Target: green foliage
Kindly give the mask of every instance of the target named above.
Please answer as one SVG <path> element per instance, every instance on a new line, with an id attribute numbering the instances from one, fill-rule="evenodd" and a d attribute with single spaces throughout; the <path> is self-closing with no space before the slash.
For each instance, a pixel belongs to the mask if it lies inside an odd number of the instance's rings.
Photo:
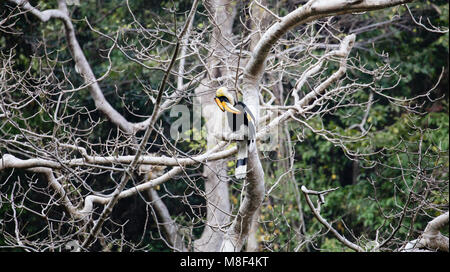
<path id="1" fill-rule="evenodd" d="M 439 100 L 432 102 L 422 99 L 427 114 L 406 114 L 400 105 L 393 105 L 379 94 L 374 96 L 375 103 L 371 108 L 365 128 L 370 129 L 365 140 L 346 143 L 345 147 L 351 150 L 375 154 L 357 162 L 358 173 L 354 173 L 354 163 L 344 149 L 308 129 L 302 127 L 291 130 L 291 140 L 295 150 L 294 173 L 286 173 L 286 160 L 272 160 L 270 153 L 264 163 L 266 189 L 278 184 L 261 208 L 257 236 L 264 250 L 290 251 L 297 247 L 299 232 L 308 239 L 326 231 L 314 217 L 298 189 L 303 185 L 310 189 L 321 190 L 338 187 L 339 189 L 328 194 L 321 210 L 322 216 L 331 222 L 339 232 L 350 238 L 348 228 L 358 237 L 363 236 L 369 240 L 374 239 L 377 227 L 382 232 L 390 232 L 389 223 L 397 223 L 396 218 L 385 221 L 384 211 L 398 211 L 407 201 L 406 187 L 414 184 L 417 175 L 412 171 L 406 173 L 404 183 L 396 180 L 401 174 L 398 166 L 411 167 L 411 163 L 417 161 L 418 141 L 423 137 L 424 168 L 435 172 L 437 177 L 448 180 L 448 168 L 449 132 L 448 71 L 449 33 L 431 33 L 417 25 L 407 25 L 411 30 L 395 31 L 393 35 L 379 41 L 369 50 L 354 49 L 351 56 L 360 61 L 367 69 L 374 69 L 388 62 L 400 73 L 376 81 L 377 87 L 396 87 L 385 92 L 399 98 L 412 97 L 422 94 L 435 85 L 443 72 L 442 81 L 430 96 Z M 137 22 L 149 29 L 156 29 L 161 22 L 155 19 L 158 15 L 166 23 L 169 31 L 158 35 L 169 43 L 175 41 L 177 28 L 185 21 L 185 14 L 179 11 L 174 17 L 170 10 L 183 11 L 189 10 L 192 1 L 129 1 L 137 21 L 132 18 L 124 1 L 80 1 L 81 6 L 71 7 L 73 22 L 76 28 L 78 40 L 97 78 L 108 70 L 109 64 L 105 56 L 113 41 L 92 32 L 85 19 L 93 28 L 113 36 L 118 33 L 118 41 L 144 47 L 152 53 L 157 52 L 163 60 L 169 60 L 172 47 L 160 48 L 160 43 L 151 44 L 151 39 L 142 40 L 143 33 L 136 33 Z M 46 68 L 55 66 L 55 78 L 51 82 L 58 82 L 67 76 L 75 86 L 81 86 L 82 80 L 75 70 L 59 20 L 51 20 L 44 24 L 29 16 L 20 16 L 15 24 L 19 34 L 2 33 L 0 37 L 0 51 L 5 52 L 14 43 L 14 68 L 18 71 L 27 71 L 37 78 L 41 64 Z M 107 78 L 99 83 L 111 105 L 132 122 L 141 121 L 138 116 L 151 113 L 153 108 L 145 93 L 157 90 L 164 72 L 156 61 L 146 60 L 146 70 L 115 48 L 111 52 L 112 70 Z M 200 235 L 203 225 L 198 221 L 193 222 L 194 212 L 204 216 L 205 210 L 192 210 L 188 204 L 198 207 L 204 206 L 204 199 L 193 193 L 194 188 L 204 189 L 203 184 L 189 185 L 190 179 L 180 182 L 171 182 L 157 188 L 160 195 L 169 194 L 186 196 L 183 201 L 163 199 L 174 219 L 182 225 L 192 228 L 195 236 Z M 68 138 L 67 133 L 54 128 L 51 121 L 55 109 L 46 107 L 48 99 L 57 99 L 57 91 L 48 97 L 43 95 L 19 112 L 28 120 L 27 125 L 19 118 L 15 120 L 17 127 L 7 123 L 2 129 L 10 135 L 20 134 L 20 130 L 32 126 L 35 132 L 52 135 L 61 139 Z M 160 240 L 150 240 L 150 233 L 156 233 L 156 225 L 153 220 L 146 229 L 140 225 L 143 207 L 130 200 L 114 211 L 114 217 L 122 223 L 130 220 L 140 227 L 126 229 L 126 235 L 136 242 L 144 231 L 148 250 L 169 250 Z M 308 120 L 308 124 L 317 130 L 323 128 L 348 137 L 356 137 L 362 133 L 357 129 L 348 129 L 351 125 L 360 123 L 365 109 L 341 108 L 334 115 Z M 448 27 L 449 1 L 422 1 L 409 5 L 414 14 L 426 16 L 436 26 Z M 348 251 L 329 233 L 318 240 L 302 246 L 300 250 Z M 380 22 L 391 19 L 396 15 L 409 16 L 404 6 L 360 15 L 362 19 Z M 190 130 L 186 133 L 192 138 L 179 144 L 183 150 L 194 151 L 205 150 L 205 140 L 195 140 L 197 135 L 204 135 L 205 131 Z M 96 109 L 87 89 L 83 89 L 69 96 L 69 104 L 86 106 L 86 111 Z M 100 122 L 89 136 L 91 142 L 105 141 L 116 130 L 107 122 Z M 18 208 L 17 213 L 29 223 L 24 227 L 31 233 L 39 232 L 39 216 Z M 272 2 L 267 5 L 283 17 L 296 7 L 293 1 Z M 391 32 L 393 26 L 387 26 L 357 35 L 357 42 L 362 42 Z M 243 183 L 231 183 L 230 197 L 235 213 L 240 204 Z M 433 205 L 448 205 L 448 187 L 445 195 L 435 190 L 430 192 Z M 373 76 L 357 71 L 348 71 L 349 75 L 362 83 L 373 81 Z M 406 218 L 403 225 L 423 229 L 428 219 L 419 215 L 414 223 Z M 194 25 L 200 32 L 210 27 L 206 16 L 197 16 Z M 56 1 L 30 1 L 34 5 L 39 4 L 40 9 L 56 8 Z M 352 97 L 358 102 L 366 102 L 370 96 L 368 90 L 362 90 Z M 25 173 L 0 172 L 0 182 L 11 176 L 18 181 Z M 11 207 L 6 203 L 0 206 L 0 218 L 11 217 Z M 89 129 L 90 123 L 81 118 L 72 120 L 80 130 Z M 94 188 L 106 187 L 108 179 L 100 176 L 92 182 Z M 37 57 L 46 54 L 49 58 L 48 63 L 40 63 Z M 234 175 L 234 161 L 230 160 L 228 175 Z M 408 228 L 402 226 L 398 233 L 404 237 L 408 234 Z M 162 118 L 165 129 L 171 122 L 167 115 Z M 198 174 L 202 169 L 186 169 L 189 174 Z M 302 216 L 306 223 L 306 234 L 301 229 Z M 206 14 L 204 5 L 200 4 L 198 13 Z M 101 115 L 92 112 L 91 117 L 101 120 Z M 0 187 L 9 195 L 12 187 Z M 41 146 L 46 146 L 47 139 L 39 139 Z M 5 3 L 0 3 L 0 12 L 6 10 Z M 130 206 L 142 212 L 130 213 Z M 388 53 L 388 58 L 379 57 L 381 52 Z M 0 246 L 5 244 L 4 238 L 0 236 Z M 1 226 L 7 228 L 14 227 L 10 223 Z M 68 62 L 63 68 L 57 62 Z M 41 201 L 48 201 L 40 196 L 34 196 Z M 27 82 L 31 87 L 39 82 Z M 133 115 L 125 108 L 132 107 Z M 0 153 L 7 151 L 0 145 Z M 169 83 L 169 92 L 175 88 Z M 437 211 L 427 211 L 434 216 Z M 423 134 L 416 128 L 424 128 Z M 296 82 L 285 83 L 292 86 Z M 69 114 L 74 109 L 68 107 Z M 331 66 L 330 73 L 336 69 Z"/>
<path id="2" fill-rule="evenodd" d="M 326 203 L 322 205 L 321 214 L 342 234 L 351 240 L 350 229 L 355 237 L 366 237 L 368 245 L 359 244 L 365 248 L 374 249 L 370 241 L 375 238 L 377 228 L 382 233 L 390 233 L 389 224 L 396 225 L 399 217 L 385 219 L 384 215 L 394 211 L 399 213 L 407 201 L 407 185 L 412 186 L 417 178 L 415 171 L 404 172 L 404 183 L 400 182 L 402 173 L 398 168 L 413 169 L 418 160 L 418 142 L 423 136 L 422 151 L 422 168 L 434 171 L 436 179 L 448 180 L 449 153 L 448 74 L 448 33 L 431 33 L 416 25 L 411 25 L 412 31 L 399 31 L 393 36 L 376 43 L 376 50 L 365 51 L 354 49 L 356 54 L 367 69 L 373 69 L 383 64 L 383 60 L 378 54 L 382 52 L 389 54 L 388 60 L 392 67 L 397 67 L 398 74 L 376 82 L 379 87 L 397 86 L 393 89 L 385 92 L 400 99 L 415 97 L 431 89 L 438 81 L 443 71 L 441 82 L 431 94 L 431 98 L 440 98 L 433 102 L 423 99 L 418 100 L 425 105 L 418 110 L 426 114 L 408 114 L 398 105 L 394 105 L 379 95 L 373 96 L 376 103 L 372 106 L 364 128 L 370 128 L 365 140 L 343 144 L 347 149 L 364 153 L 375 153 L 364 160 L 356 161 L 358 172 L 354 172 L 354 163 L 344 149 L 307 129 L 297 129 L 291 138 L 295 147 L 295 178 L 298 188 L 303 185 L 310 189 L 319 191 L 339 187 L 325 197 Z M 291 232 L 299 222 L 299 213 L 296 207 L 292 210 L 296 216 L 286 213 L 286 203 L 296 203 L 297 197 L 286 176 L 279 185 L 283 189 L 275 190 L 265 204 L 277 212 L 268 212 L 267 208 L 263 209 L 260 221 L 263 226 L 258 233 L 263 241 L 270 241 L 270 250 L 291 249 L 297 245 L 298 240 L 292 238 Z M 365 109 L 349 108 L 342 108 L 333 115 L 309 120 L 308 124 L 317 130 L 322 128 L 350 137 L 358 136 L 362 133 L 357 129 L 348 129 L 351 125 L 360 123 Z M 411 7 L 413 14 L 427 16 L 433 25 L 448 28 L 448 2 L 439 1 L 434 4 L 421 2 Z M 332 234 L 328 233 L 312 246 L 304 245 L 301 250 L 348 251 Z M 302 196 L 302 208 L 307 228 L 306 237 L 325 232 L 324 228 L 313 216 Z M 419 215 L 413 223 L 409 217 L 403 220 L 403 227 L 398 230 L 398 237 L 407 237 L 411 223 L 415 229 L 424 230 L 429 218 Z M 364 17 L 380 22 L 391 18 L 396 14 L 407 16 L 405 8 L 401 7 L 378 12 L 368 12 Z M 448 206 L 448 184 L 439 191 L 431 191 L 435 205 Z M 385 33 L 391 29 L 380 28 L 357 36 L 357 41 L 364 41 Z M 280 177 L 282 172 L 271 176 L 266 168 L 266 187 L 270 188 Z M 368 92 L 359 92 L 353 96 L 356 101 L 368 102 Z M 366 74 L 348 71 L 361 82 L 371 81 Z M 423 182 L 417 182 L 415 189 L 418 193 L 425 188 Z M 278 163 L 272 166 L 282 168 L 282 164 Z M 279 235 L 275 235 L 275 229 L 280 229 Z M 297 135 L 303 135 L 299 142 Z M 438 215 L 435 210 L 429 212 Z M 297 218 L 294 222 L 290 218 Z"/>

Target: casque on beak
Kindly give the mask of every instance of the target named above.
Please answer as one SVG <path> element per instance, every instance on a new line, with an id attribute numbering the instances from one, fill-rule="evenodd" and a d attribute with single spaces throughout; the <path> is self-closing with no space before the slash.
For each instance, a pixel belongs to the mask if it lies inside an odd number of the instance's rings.
<path id="1" fill-rule="evenodd" d="M 234 100 L 232 94 L 228 91 L 226 87 L 220 87 L 216 92 L 215 101 L 219 108 L 224 112 L 225 110 L 231 113 L 235 114 L 239 114 L 242 112 L 234 106 Z"/>
<path id="2" fill-rule="evenodd" d="M 230 103 L 226 101 L 220 101 L 222 100 L 218 97 L 215 97 L 214 99 L 219 108 L 224 112 L 225 110 L 232 113 L 236 114 L 240 114 L 241 112 L 240 110 L 236 108 Z"/>

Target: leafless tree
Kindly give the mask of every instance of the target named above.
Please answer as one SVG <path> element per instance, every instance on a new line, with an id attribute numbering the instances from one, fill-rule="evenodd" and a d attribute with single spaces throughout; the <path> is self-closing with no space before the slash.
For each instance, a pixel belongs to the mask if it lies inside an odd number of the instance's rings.
<path id="1" fill-rule="evenodd" d="M 203 0 L 204 12 L 198 12 L 199 1 L 194 1 L 182 25 L 155 17 L 155 28 L 146 28 L 135 15 L 132 4 L 126 2 L 130 20 L 127 27 L 109 32 L 97 29 L 94 17 L 83 20 L 104 43 L 99 53 L 105 60 L 102 74 L 95 73 L 77 38 L 77 29 L 66 0 L 59 0 L 56 9 L 42 9 L 23 0 L 9 0 L 10 9 L 0 14 L 0 31 L 15 32 L 15 18 L 25 15 L 42 22 L 59 21 L 72 59 L 66 60 L 47 48 L 44 40 L 28 69 L 16 69 L 14 48 L 1 51 L 0 87 L 0 166 L 2 194 L 0 204 L 8 208 L 9 217 L 0 220 L 7 248 L 20 248 L 26 251 L 91 250 L 146 250 L 144 231 L 138 243 L 128 241 L 123 234 L 126 224 L 119 224 L 111 216 L 118 203 L 127 198 L 136 197 L 146 205 L 147 213 L 144 222 L 155 221 L 158 229 L 151 239 L 162 239 L 173 251 L 241 251 L 249 240 L 247 250 L 259 250 L 255 234 L 260 220 L 258 214 L 263 201 L 287 177 L 293 184 L 302 219 L 292 238 L 299 244 L 308 243 L 300 200 L 304 196 L 314 216 L 347 247 L 356 251 L 385 250 L 394 247 L 399 250 L 448 250 L 448 239 L 438 231 L 448 223 L 448 203 L 433 203 L 431 193 L 448 191 L 448 177 L 442 167 L 425 165 L 423 161 L 437 160 L 449 150 L 423 150 L 419 140 L 419 152 L 412 151 L 400 144 L 393 150 L 354 150 L 351 144 L 367 140 L 370 126 L 367 122 L 375 96 L 398 106 L 407 112 L 421 112 L 419 102 L 433 97 L 431 87 L 420 96 L 407 98 L 392 92 L 396 85 L 384 89 L 378 82 L 385 77 L 399 77 L 396 70 L 386 62 L 374 69 L 367 69 L 360 59 L 352 54 L 352 49 L 376 50 L 370 46 L 374 41 L 358 41 L 357 36 L 365 31 L 389 24 L 401 24 L 406 17 L 397 16 L 386 22 L 366 22 L 352 26 L 344 35 L 338 30 L 343 21 L 358 18 L 358 14 L 406 4 L 411 0 L 318 0 L 302 1 L 285 16 L 280 16 L 267 2 L 254 0 L 244 4 L 237 1 Z M 391 167 L 401 172 L 397 182 L 406 182 L 405 177 L 414 176 L 414 183 L 398 193 L 407 197 L 406 203 L 399 204 L 400 212 L 386 213 L 386 225 L 393 225 L 390 233 L 376 233 L 377 239 L 368 241 L 360 237 L 350 241 L 320 214 L 320 207 L 330 189 L 319 191 L 302 187 L 300 192 L 294 176 L 293 142 L 280 139 L 290 139 L 294 132 L 288 130 L 288 124 L 294 124 L 325 139 L 344 151 L 349 158 L 363 162 L 369 167 Z M 223 125 L 224 114 L 214 104 L 215 91 L 221 85 L 235 90 L 254 114 L 257 122 L 257 148 L 249 151 L 247 179 L 238 182 L 229 174 L 227 162 L 234 159 L 237 149 Z M 101 84 L 115 70 L 113 52 L 118 52 L 131 63 L 138 65 L 144 70 L 162 74 L 156 90 L 142 77 L 140 95 L 153 110 L 145 115 L 133 105 L 123 103 L 120 109 L 108 102 Z M 187 112 L 202 115 L 206 125 L 190 131 L 198 138 L 197 147 L 187 150 L 183 134 L 172 140 L 161 116 L 184 105 L 193 107 Z M 281 142 L 286 151 L 286 171 L 273 186 L 266 187 L 261 150 L 273 148 L 273 142 Z M 360 131 L 351 137 L 325 129 L 320 118 L 344 108 L 358 108 L 362 121 L 352 126 Z M 430 225 L 424 230 L 416 230 L 412 221 L 407 239 L 396 237 L 404 218 L 415 218 L 420 214 L 430 216 Z M 391 166 L 373 158 L 376 154 L 391 155 L 400 152 L 411 155 L 411 165 Z M 165 203 L 167 199 L 190 205 L 191 212 L 180 221 L 173 217 Z M 26 232 L 27 219 L 21 215 L 25 211 L 41 219 L 39 232 Z M 167 183 L 184 183 L 189 190 L 177 196 L 164 189 Z M 95 105 L 93 109 L 77 100 L 78 95 L 90 96 Z M 197 206 L 189 203 L 190 194 L 201 196 L 206 202 Z M 199 17 L 207 18 L 209 25 L 199 28 L 193 22 Z M 230 199 L 230 190 L 241 190 L 238 202 Z M 125 101 L 119 82 L 113 95 Z M 43 129 L 34 125 L 36 117 L 50 128 Z M 109 129 L 108 137 L 99 139 L 99 130 Z M 369 101 L 357 99 L 361 91 L 369 95 Z M 198 238 L 193 232 L 200 225 L 204 228 Z M 318 197 L 317 207 L 312 203 L 311 197 Z M 232 27 L 239 23 L 239 33 Z M 360 81 L 361 74 L 370 80 Z M 437 32 L 447 29 L 433 28 Z M 393 181 L 393 191 L 398 189 Z"/>

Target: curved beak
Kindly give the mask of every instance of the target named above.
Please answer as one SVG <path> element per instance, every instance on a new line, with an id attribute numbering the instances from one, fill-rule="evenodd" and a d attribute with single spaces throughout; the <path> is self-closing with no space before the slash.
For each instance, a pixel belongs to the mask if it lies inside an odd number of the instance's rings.
<path id="1" fill-rule="evenodd" d="M 215 97 L 215 99 L 214 99 L 219 108 L 224 112 L 225 110 L 224 105 L 223 107 L 221 100 L 220 102 L 219 98 Z"/>
<path id="2" fill-rule="evenodd" d="M 240 114 L 241 112 L 240 110 L 236 108 L 232 105 L 230 103 L 223 101 L 225 102 L 222 102 L 223 107 L 229 112 L 236 114 Z"/>

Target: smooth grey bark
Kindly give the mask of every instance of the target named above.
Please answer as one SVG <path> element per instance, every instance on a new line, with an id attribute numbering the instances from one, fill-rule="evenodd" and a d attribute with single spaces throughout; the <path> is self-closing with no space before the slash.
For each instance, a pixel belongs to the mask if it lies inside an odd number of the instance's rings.
<path id="1" fill-rule="evenodd" d="M 266 31 L 257 44 L 250 60 L 246 65 L 243 82 L 243 93 L 244 101 L 250 108 L 255 115 L 257 120 L 259 119 L 259 82 L 264 72 L 265 61 L 271 49 L 283 34 L 297 25 L 331 15 L 379 9 L 411 2 L 411 0 L 329 0 L 315 0 L 307 3 L 296 10 L 281 18 Z M 249 153 L 249 167 L 250 171 L 245 186 L 246 195 L 237 215 L 234 219 L 226 234 L 225 242 L 220 241 L 220 234 L 214 243 L 218 244 L 222 242 L 220 249 L 227 251 L 240 251 L 247 236 L 253 217 L 264 196 L 264 174 L 256 148 Z M 49 10 L 41 12 L 29 5 L 27 1 L 10 0 L 28 10 L 44 22 L 52 18 L 61 19 L 66 27 L 69 46 L 73 52 L 75 61 L 78 69 L 86 78 L 86 85 L 90 90 L 92 95 L 96 101 L 97 108 L 106 114 L 111 121 L 126 131 L 132 131 L 137 128 L 132 124 L 123 121 L 120 115 L 116 116 L 113 109 L 102 96 L 101 90 L 96 88 L 97 82 L 76 40 L 74 29 L 69 17 L 60 10 Z M 17 164 L 26 160 L 18 160 L 12 156 L 8 157 L 4 154 L 3 159 L 10 159 L 10 161 L 0 161 L 0 170 L 11 165 L 13 158 Z M 290 110 L 272 123 L 272 127 L 288 119 L 294 110 Z M 218 10 L 226 11 L 225 6 L 228 2 L 218 0 L 213 2 L 221 5 L 213 6 Z M 118 195 L 119 198 L 136 192 L 137 188 L 128 191 L 124 191 Z M 229 32 L 216 29 L 216 35 L 226 35 L 232 32 L 229 26 Z M 236 150 L 221 152 L 221 158 L 234 154 Z M 108 199 L 91 199 L 91 204 L 96 201 L 100 203 L 107 203 Z M 35 159 L 33 163 L 53 163 L 49 161 Z M 216 250 L 216 245 L 209 247 L 205 247 L 204 250 Z M 207 183 L 212 180 L 210 188 L 214 188 L 214 178 L 208 179 Z M 158 180 L 160 182 L 170 179 L 170 175 Z M 216 19 L 229 18 L 233 16 L 226 17 L 217 16 Z M 212 190 L 210 194 L 218 193 L 220 190 Z M 302 100 L 300 104 L 306 104 L 310 101 Z M 55 163 L 54 168 L 60 167 L 60 163 Z M 180 169 L 174 167 L 172 174 Z M 157 183 L 144 184 L 150 187 Z M 220 192 L 225 191 L 221 186 Z M 213 67 L 219 63 L 212 63 Z M 166 160 L 171 158 L 158 158 Z M 264 133 L 259 131 L 258 135 Z M 314 93 L 310 98 L 314 98 Z M 214 202 L 209 202 L 212 206 Z M 189 159 L 191 163 L 195 162 Z M 209 169 L 218 169 L 212 167 Z"/>
<path id="2" fill-rule="evenodd" d="M 259 84 L 264 71 L 266 59 L 271 49 L 284 34 L 295 26 L 321 18 L 332 15 L 380 9 L 410 2 L 413 0 L 312 0 L 280 19 L 269 28 L 261 38 L 253 51 L 252 55 L 245 68 L 243 82 L 243 92 L 244 102 L 250 109 L 254 113 L 256 120 L 259 120 Z M 261 202 L 264 196 L 264 173 L 256 150 L 249 153 L 249 166 L 250 170 L 247 176 L 247 180 L 246 195 L 237 215 L 232 224 L 221 247 L 221 251 L 240 251 L 247 237 L 252 221 L 253 216 Z M 286 120 L 291 113 L 278 117 L 277 123 Z M 330 86 L 325 81 L 322 86 Z M 331 78 L 328 80 L 332 81 L 335 79 Z"/>
<path id="3" fill-rule="evenodd" d="M 218 140 L 215 136 L 216 132 L 223 131 L 224 122 L 219 122 L 218 120 L 223 121 L 224 114 L 218 109 L 214 101 L 215 91 L 219 86 L 213 79 L 229 74 L 232 71 L 226 70 L 227 65 L 221 61 L 225 59 L 230 59 L 230 47 L 234 46 L 229 42 L 232 35 L 232 28 L 236 12 L 236 7 L 235 3 L 225 0 L 211 0 L 205 2 L 210 19 L 215 25 L 210 43 L 211 48 L 215 50 L 207 68 L 212 78 L 203 80 L 201 85 L 195 90 L 197 102 L 202 106 L 202 116 L 206 118 L 207 140 L 207 146 L 208 150 L 218 145 Z M 194 241 L 194 251 L 218 251 L 222 242 L 224 233 L 224 226 L 230 222 L 230 206 L 227 170 L 226 160 L 219 160 L 205 163 L 203 175 L 205 179 L 206 216 L 205 227 L 200 238 Z"/>
<path id="4" fill-rule="evenodd" d="M 449 224 L 449 212 L 445 212 L 432 220 L 428 223 L 423 233 L 420 238 L 409 242 L 405 247 L 404 251 L 408 251 L 411 252 L 416 251 L 420 251 L 420 249 L 425 249 L 434 251 L 438 250 L 446 252 L 449 252 L 449 238 L 443 235 L 440 231 L 442 229 Z"/>

